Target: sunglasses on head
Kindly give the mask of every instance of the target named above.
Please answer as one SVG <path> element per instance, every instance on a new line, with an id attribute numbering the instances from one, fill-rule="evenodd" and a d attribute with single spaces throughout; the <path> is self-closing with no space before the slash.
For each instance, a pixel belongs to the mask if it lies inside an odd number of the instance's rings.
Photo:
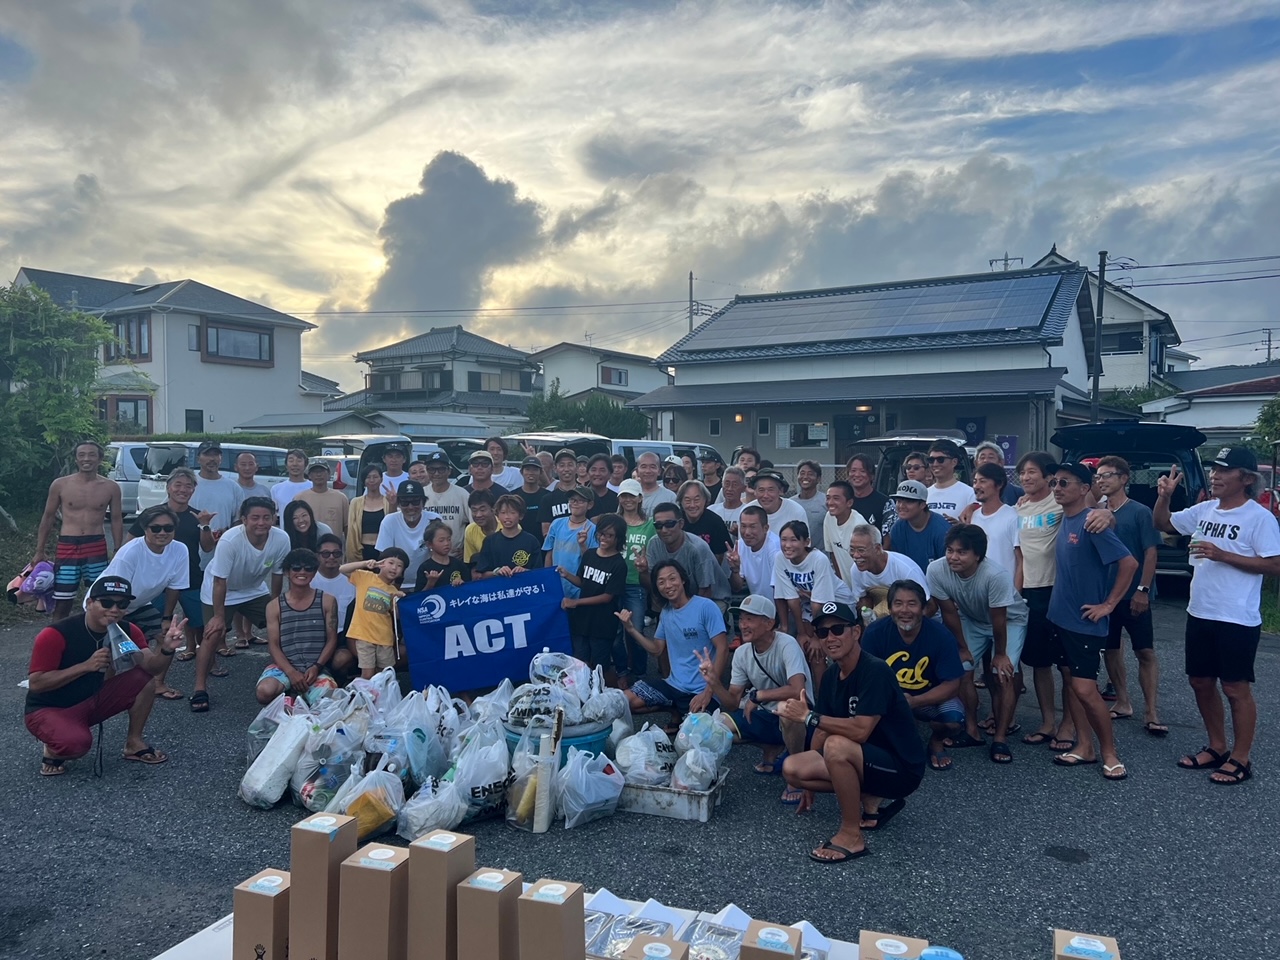
<path id="1" fill-rule="evenodd" d="M 127 609 L 131 601 L 123 598 L 97 598 L 97 602 L 105 609 L 119 609 L 123 610 Z"/>
<path id="2" fill-rule="evenodd" d="M 335 558 L 342 556 L 342 551 L 338 550 L 322 550 L 318 552 L 318 557 Z"/>
<path id="3" fill-rule="evenodd" d="M 837 637 L 843 636 L 847 630 L 854 625 L 843 623 L 827 627 L 814 627 L 814 633 L 818 639 L 826 639 L 828 635 L 833 635 Z"/>
<path id="4" fill-rule="evenodd" d="M 304 564 L 292 564 L 289 568 L 290 572 L 311 572 L 313 573 L 317 571 L 317 567 L 312 565 Z"/>
<path id="5" fill-rule="evenodd" d="M 654 521 L 654 526 L 656 530 L 672 529 L 678 526 L 680 522 L 679 520 L 671 520 L 667 521 Z"/>
<path id="6" fill-rule="evenodd" d="M 166 525 L 160 524 L 152 524 L 146 528 L 152 533 L 170 533 L 174 532 L 175 526 L 171 524 Z"/>

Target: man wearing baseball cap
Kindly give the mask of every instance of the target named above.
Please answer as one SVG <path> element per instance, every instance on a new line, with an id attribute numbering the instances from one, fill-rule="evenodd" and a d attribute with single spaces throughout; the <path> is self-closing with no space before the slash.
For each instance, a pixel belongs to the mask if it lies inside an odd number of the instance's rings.
<path id="1" fill-rule="evenodd" d="M 782 474 L 775 469 L 760 469 L 749 485 L 756 495 L 755 503 L 767 512 L 769 528 L 779 532 L 787 522 L 798 521 L 808 524 L 808 516 L 803 506 L 793 500 L 785 499 L 788 484 Z"/>
<path id="2" fill-rule="evenodd" d="M 31 653 L 24 719 L 27 729 L 44 745 L 40 775 L 55 776 L 65 773 L 67 761 L 86 756 L 93 743 L 92 727 L 108 718 L 127 711 L 130 719 L 124 747 L 124 759 L 150 765 L 162 764 L 168 758 L 148 744 L 142 735 L 155 698 L 155 678 L 184 641 L 185 618 L 176 618 L 153 649 L 149 649 L 140 628 L 130 623 L 121 627 L 136 648 L 132 669 L 117 673 L 113 667 L 113 653 L 109 637 L 110 628 L 121 622 L 134 595 L 130 581 L 119 577 L 101 577 L 90 588 L 83 613 L 51 624 L 36 636 Z"/>
<path id="3" fill-rule="evenodd" d="M 443 450 L 436 449 L 419 458 L 427 473 L 429 483 L 424 486 L 424 508 L 436 513 L 450 529 L 453 539 L 453 556 L 461 557 L 463 549 L 466 528 L 471 519 L 468 505 L 469 491 L 450 482 L 449 475 L 451 464 L 449 457 Z"/>
<path id="4" fill-rule="evenodd" d="M 771 598 L 751 593 L 737 608 L 742 643 L 733 653 L 729 687 L 724 686 L 709 654 L 698 654 L 699 669 L 723 711 L 719 719 L 734 735 L 736 741 L 761 744 L 763 752 L 762 760 L 754 768 L 758 774 L 780 774 L 783 759 L 790 753 L 800 753 L 807 749 L 811 732 L 800 723 L 780 720 L 776 711 L 784 700 L 813 699 L 813 685 L 804 652 L 794 637 L 776 630 L 776 606 Z M 783 796 L 783 803 L 797 804 L 801 798 L 800 790 L 789 788 Z"/>
<path id="5" fill-rule="evenodd" d="M 884 541 L 884 548 L 908 556 L 923 570 L 927 571 L 929 564 L 945 554 L 945 539 L 951 525 L 942 517 L 930 509 L 928 504 L 929 490 L 921 481 L 904 480 L 898 486 L 893 497 L 897 518 Z"/>
<path id="6" fill-rule="evenodd" d="M 707 488 L 710 495 L 710 502 L 714 503 L 719 499 L 722 487 L 722 474 L 725 464 L 721 455 L 714 451 L 705 451 L 697 457 L 702 481 Z"/>
<path id="7" fill-rule="evenodd" d="M 543 485 L 544 475 L 541 461 L 535 456 L 528 456 L 522 461 L 519 468 L 523 484 L 513 492 L 525 502 L 525 513 L 521 523 L 522 529 L 531 535 L 540 539 L 544 536 L 541 519 L 543 502 L 546 498 L 548 491 Z"/>
<path id="8" fill-rule="evenodd" d="M 470 491 L 486 490 L 493 494 L 495 498 L 510 493 L 509 489 L 493 480 L 494 464 L 493 455 L 487 450 L 475 450 L 468 458 L 468 466 L 469 478 L 464 481 L 459 482 L 459 486 Z"/>
<path id="9" fill-rule="evenodd" d="M 905 798 L 917 789 L 925 772 L 926 753 L 910 709 L 889 664 L 863 652 L 860 643 L 862 625 L 858 613 L 846 604 L 832 600 L 814 611 L 813 630 L 836 668 L 826 670 L 812 708 L 805 697 L 784 701 L 778 709 L 780 718 L 804 724 L 812 733 L 812 750 L 786 758 L 782 773 L 788 784 L 805 792 L 796 812 L 806 812 L 813 807 L 813 792 L 835 792 L 842 820 L 836 833 L 808 855 L 819 863 L 841 863 L 869 853 L 862 831 L 881 828 L 905 806 Z M 893 801 L 881 810 L 882 797 Z"/>
<path id="10" fill-rule="evenodd" d="M 397 547 L 405 551 L 409 558 L 409 562 L 404 572 L 406 581 L 416 581 L 418 569 L 429 553 L 429 549 L 424 542 L 425 531 L 431 521 L 443 519 L 435 511 L 424 509 L 426 493 L 422 486 L 415 481 L 407 480 L 399 485 L 398 510 L 390 513 L 381 520 L 375 548 L 379 553 L 393 547 Z"/>
<path id="11" fill-rule="evenodd" d="M 1153 511 L 1155 525 L 1162 531 L 1191 537 L 1189 552 L 1193 572 L 1185 635 L 1185 668 L 1207 733 L 1208 745 L 1180 759 L 1177 764 L 1184 769 L 1214 768 L 1208 779 L 1216 785 L 1236 785 L 1252 777 L 1251 754 L 1258 713 L 1251 688 L 1261 627 L 1261 592 L 1263 577 L 1280 575 L 1280 530 L 1274 517 L 1256 501 L 1262 483 L 1254 454 L 1245 447 L 1223 448 L 1210 465 L 1210 494 L 1215 498 L 1171 514 L 1170 500 L 1183 475 L 1176 464 L 1158 480 L 1158 497 Z M 1219 684 L 1230 705 L 1234 743 L 1228 748 Z"/>

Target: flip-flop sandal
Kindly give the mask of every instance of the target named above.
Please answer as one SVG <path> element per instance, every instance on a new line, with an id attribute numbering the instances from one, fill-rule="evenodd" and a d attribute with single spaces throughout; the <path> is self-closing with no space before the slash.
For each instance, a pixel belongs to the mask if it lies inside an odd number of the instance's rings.
<path id="1" fill-rule="evenodd" d="M 1127 771 L 1122 762 L 1114 765 L 1103 765 L 1102 769 L 1104 779 L 1114 781 L 1121 781 L 1127 779 Z M 1119 774 L 1112 773 L 1118 770 Z"/>
<path id="2" fill-rule="evenodd" d="M 1065 767 L 1074 767 L 1084 765 L 1094 765 L 1098 763 L 1098 759 L 1085 759 L 1074 753 L 1068 753 L 1053 757 L 1053 764 Z"/>
<path id="3" fill-rule="evenodd" d="M 148 765 L 157 765 L 165 763 L 169 759 L 166 755 L 155 750 L 154 747 L 148 746 L 138 751 L 124 754 L 123 759 L 127 761 L 138 762 Z"/>
<path id="4" fill-rule="evenodd" d="M 947 747 L 954 749 L 986 746 L 986 741 L 980 738 L 974 738 L 968 735 L 967 731 L 963 731 L 958 735 L 946 738 L 945 743 Z"/>
<path id="5" fill-rule="evenodd" d="M 169 701 L 178 701 L 182 700 L 186 697 L 182 692 L 172 688 L 170 688 L 162 692 L 157 694 L 157 698 Z"/>
<path id="6" fill-rule="evenodd" d="M 1007 743 L 1003 742 L 994 742 L 990 745 L 989 752 L 990 761 L 1000 764 L 1008 764 L 1013 762 L 1013 756 Z"/>
<path id="7" fill-rule="evenodd" d="M 825 840 L 818 849 L 834 851 L 842 855 L 838 857 L 826 857 L 817 855 L 816 851 L 809 853 L 809 858 L 816 862 L 826 864 L 836 864 L 859 858 L 870 854 L 871 850 L 865 847 L 858 851 L 853 851 Z"/>
<path id="8" fill-rule="evenodd" d="M 1145 732 L 1152 737 L 1163 738 L 1169 735 L 1170 729 L 1167 725 L 1151 722 L 1146 722 L 1144 726 Z"/>
<path id="9" fill-rule="evenodd" d="M 780 775 L 782 768 L 782 764 L 789 755 L 789 753 L 785 751 L 772 762 L 767 764 L 763 762 L 752 767 L 754 771 L 757 775 L 767 776 Z"/>
<path id="10" fill-rule="evenodd" d="M 1228 759 L 1230 754 L 1218 752 L 1206 746 L 1194 753 L 1180 758 L 1177 762 L 1178 767 L 1184 769 L 1203 769 L 1222 766 Z M 1212 759 L 1205 762 L 1198 761 L 1199 753 L 1208 753 Z"/>
<path id="11" fill-rule="evenodd" d="M 1110 712 L 1110 716 L 1113 721 L 1116 721 L 1125 719 L 1129 719 L 1133 717 L 1133 713 L 1121 714 L 1113 710 Z"/>
<path id="12" fill-rule="evenodd" d="M 234 644 L 234 650 L 244 650 L 250 648 L 250 641 L 238 639 Z"/>
<path id="13" fill-rule="evenodd" d="M 1021 743 L 1028 745 L 1043 745 L 1054 740 L 1052 732 L 1047 733 L 1039 731 L 1021 737 Z"/>
<path id="14" fill-rule="evenodd" d="M 803 798 L 804 791 L 800 789 L 787 788 L 781 796 L 780 801 L 782 804 L 790 806 L 797 806 Z"/>
<path id="15" fill-rule="evenodd" d="M 67 760 L 64 758 L 42 757 L 40 773 L 41 777 L 48 777 L 61 776 L 67 772 L 66 766 Z"/>
<path id="16" fill-rule="evenodd" d="M 1219 786 L 1234 786 L 1252 778 L 1252 765 L 1251 761 L 1241 764 L 1233 758 L 1228 757 L 1224 763 L 1213 773 L 1231 778 L 1226 780 L 1217 779 L 1211 774 L 1209 778 L 1210 782 Z"/>
<path id="17" fill-rule="evenodd" d="M 175 655 L 175 659 L 181 662 L 186 662 L 195 659 L 196 655 L 196 651 L 185 650 Z"/>
<path id="18" fill-rule="evenodd" d="M 235 649 L 227 647 L 223 647 L 216 650 L 218 656 L 226 658 L 231 658 L 237 655 Z"/>
<path id="19" fill-rule="evenodd" d="M 1051 750 L 1056 752 L 1063 751 L 1069 751 L 1075 749 L 1078 745 L 1078 741 L 1074 739 L 1067 739 L 1065 740 L 1054 737 L 1049 744 Z"/>
<path id="20" fill-rule="evenodd" d="M 225 678 L 229 676 L 229 671 L 224 667 L 212 666 L 209 671 L 209 676 L 219 678 Z"/>
<path id="21" fill-rule="evenodd" d="M 950 772 L 953 768 L 954 764 L 952 759 L 945 749 L 938 753 L 929 755 L 929 764 L 931 769 L 938 772 Z M 938 762 L 943 760 L 947 761 L 940 765 Z"/>
<path id="22" fill-rule="evenodd" d="M 874 830 L 883 829 L 905 806 L 905 799 L 897 799 L 873 813 L 862 813 L 862 819 L 872 821 L 872 825 L 862 825 L 861 830 Z"/>
<path id="23" fill-rule="evenodd" d="M 255 635 L 250 638 L 250 646 L 265 646 L 269 645 L 269 641 L 266 639 Z"/>
<path id="24" fill-rule="evenodd" d="M 208 712 L 210 708 L 210 702 L 209 697 L 206 691 L 196 691 L 189 699 L 191 712 L 196 713 Z"/>

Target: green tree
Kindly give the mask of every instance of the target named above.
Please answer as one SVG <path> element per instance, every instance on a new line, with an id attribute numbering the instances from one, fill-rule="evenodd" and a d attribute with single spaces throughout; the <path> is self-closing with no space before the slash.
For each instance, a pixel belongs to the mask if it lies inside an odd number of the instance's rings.
<path id="1" fill-rule="evenodd" d="M 1253 431 L 1255 435 L 1269 443 L 1280 440 L 1280 394 L 1265 403 L 1260 410 L 1258 418 Z"/>
<path id="2" fill-rule="evenodd" d="M 528 408 L 529 430 L 579 431 L 595 433 L 612 438 L 640 438 L 648 435 L 649 419 L 642 413 L 616 404 L 601 395 L 594 395 L 581 402 L 568 401 L 560 392 L 560 380 L 554 379 L 546 393 L 534 395 Z"/>
<path id="3" fill-rule="evenodd" d="M 576 421 L 579 412 L 574 404 L 566 400 L 560 391 L 560 382 L 557 378 L 552 380 L 548 390 L 541 394 L 535 394 L 531 399 L 527 412 L 530 430 L 580 430 L 581 426 Z"/>
<path id="4" fill-rule="evenodd" d="M 96 400 L 92 391 L 100 366 L 100 347 L 115 340 L 111 329 L 101 319 L 57 306 L 45 292 L 33 286 L 11 286 L 0 289 L 0 436 L 4 437 L 5 456 L 0 457 L 0 496 L 24 505 L 42 502 L 48 484 L 62 472 L 75 443 L 84 438 L 105 439 L 105 425 L 96 418 Z"/>
<path id="5" fill-rule="evenodd" d="M 1140 415 L 1142 404 L 1170 396 L 1177 392 L 1172 387 L 1157 383 L 1153 383 L 1143 387 L 1137 387 L 1110 391 L 1102 393 L 1101 400 L 1104 405 L 1129 411 Z"/>

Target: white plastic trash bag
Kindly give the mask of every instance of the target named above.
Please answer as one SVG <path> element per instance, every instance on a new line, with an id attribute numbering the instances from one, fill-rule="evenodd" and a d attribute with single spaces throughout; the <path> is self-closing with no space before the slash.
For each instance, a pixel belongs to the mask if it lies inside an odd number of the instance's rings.
<path id="1" fill-rule="evenodd" d="M 627 783 L 652 786 L 668 784 L 677 758 L 676 752 L 667 736 L 661 729 L 646 723 L 640 732 L 623 740 L 618 746 L 616 753 L 617 764 L 622 771 Z"/>
<path id="2" fill-rule="evenodd" d="M 457 762 L 449 775 L 445 776 L 456 785 L 460 798 L 468 805 L 464 822 L 500 815 L 504 807 L 510 771 L 510 756 L 501 725 L 483 722 L 474 726 L 468 733 L 468 738 L 459 751 Z"/>
<path id="3" fill-rule="evenodd" d="M 625 720 L 629 726 L 631 722 L 630 706 L 625 693 L 620 689 L 607 688 L 594 694 L 584 704 L 582 710 L 583 720 L 587 722 L 612 723 L 617 720 Z"/>
<path id="4" fill-rule="evenodd" d="M 565 765 L 556 775 L 556 789 L 559 809 L 564 816 L 566 828 L 573 828 L 614 813 L 625 782 L 621 771 L 606 757 L 570 747 Z"/>
<path id="5" fill-rule="evenodd" d="M 405 802 L 405 797 L 402 782 L 394 768 L 384 757 L 373 771 L 362 778 L 354 789 L 346 797 L 344 807 L 339 811 L 357 819 L 358 839 L 362 841 L 392 828 Z"/>
<path id="6" fill-rule="evenodd" d="M 710 751 L 700 747 L 693 747 L 680 756 L 672 772 L 671 785 L 676 790 L 703 792 L 709 790 L 716 777 L 717 771 L 717 759 Z"/>
<path id="7" fill-rule="evenodd" d="M 270 810 L 282 797 L 289 786 L 290 779 L 305 748 L 310 731 L 310 717 L 306 715 L 286 717 L 278 726 L 265 747 L 246 771 L 239 788 L 239 795 L 248 805 Z"/>
<path id="8" fill-rule="evenodd" d="M 630 715 L 625 719 L 614 720 L 606 745 L 606 754 L 616 759 L 619 745 L 627 738 L 632 736 L 635 732 Z"/>
<path id="9" fill-rule="evenodd" d="M 682 754 L 695 747 L 701 747 L 708 750 L 719 759 L 727 758 L 733 743 L 733 735 L 720 720 L 721 713 L 718 709 L 714 714 L 702 713 L 691 713 L 686 716 L 679 729 L 674 744 L 677 753 Z"/>
<path id="10" fill-rule="evenodd" d="M 531 682 L 535 684 L 549 683 L 557 685 L 577 696 L 580 701 L 584 701 L 591 696 L 591 668 L 584 662 L 564 653 L 545 651 L 534 656 L 530 663 L 529 674 Z"/>
<path id="11" fill-rule="evenodd" d="M 357 764 L 353 764 L 347 778 L 337 792 L 323 810 L 327 813 L 342 813 L 345 809 L 347 802 L 354 794 L 364 776 L 364 761 Z"/>
<path id="12" fill-rule="evenodd" d="M 555 715 L 557 708 L 564 709 L 564 721 L 567 726 L 575 726 L 583 722 L 582 711 L 582 702 L 577 695 L 564 687 L 554 683 L 543 682 L 523 685 L 515 690 L 509 704 L 507 719 L 513 726 L 525 726 L 534 716 L 551 717 Z"/>
<path id="13" fill-rule="evenodd" d="M 387 667 L 369 679 L 357 678 L 351 682 L 350 687 L 358 691 L 363 691 L 369 694 L 379 713 L 384 717 L 389 715 L 401 701 L 401 693 L 394 667 Z"/>
<path id="14" fill-rule="evenodd" d="M 501 721 L 506 717 L 508 706 L 514 691 L 513 685 L 510 679 L 504 679 L 501 684 L 491 692 L 476 698 L 471 705 L 471 712 L 476 720 L 492 719 Z"/>
<path id="15" fill-rule="evenodd" d="M 405 804 L 397 819 L 397 834 L 406 840 L 412 842 L 430 831 L 439 829 L 452 830 L 460 824 L 468 809 L 467 804 L 459 797 L 456 785 L 451 782 L 433 779 L 425 783 Z"/>
<path id="16" fill-rule="evenodd" d="M 291 715 L 292 700 L 283 692 L 261 709 L 248 728 L 247 753 L 246 765 L 252 765 L 258 756 L 262 752 L 282 721 Z"/>
<path id="17" fill-rule="evenodd" d="M 291 792 L 295 802 L 309 811 L 318 812 L 323 810 L 349 776 L 352 764 L 364 764 L 365 751 L 361 741 L 340 722 L 326 729 L 313 722 L 307 741 L 290 781 Z"/>

